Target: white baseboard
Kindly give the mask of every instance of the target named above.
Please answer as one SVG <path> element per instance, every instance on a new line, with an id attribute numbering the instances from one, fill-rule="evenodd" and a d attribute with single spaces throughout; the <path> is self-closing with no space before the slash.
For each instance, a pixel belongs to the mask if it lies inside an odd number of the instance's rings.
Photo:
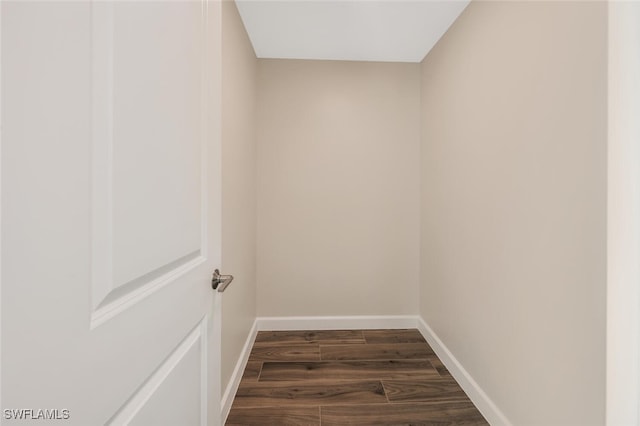
<path id="1" fill-rule="evenodd" d="M 405 328 L 417 328 L 419 316 L 415 315 L 404 315 L 400 316 L 343 316 L 295 317 L 257 317 L 258 331 L 268 330 L 268 331 L 296 330 L 337 330 L 360 329 L 382 329 Z"/>
<path id="2" fill-rule="evenodd" d="M 435 333 L 421 317 L 418 321 L 418 329 L 425 338 L 438 357 L 475 405 L 489 423 L 494 426 L 511 426 L 511 422 L 507 418 L 499 409 L 496 405 L 481 388 Z"/>
<path id="3" fill-rule="evenodd" d="M 223 424 L 225 423 L 228 416 L 245 369 L 258 331 L 258 324 L 256 319 L 253 324 L 242 350 L 240 356 L 225 390 L 224 391 L 221 402 L 221 407 Z"/>

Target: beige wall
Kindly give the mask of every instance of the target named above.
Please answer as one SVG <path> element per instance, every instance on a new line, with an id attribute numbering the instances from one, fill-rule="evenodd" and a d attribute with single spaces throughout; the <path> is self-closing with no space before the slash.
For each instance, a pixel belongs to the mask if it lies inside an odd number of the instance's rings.
<path id="1" fill-rule="evenodd" d="M 604 425 L 605 375 L 606 192 L 607 40 L 606 3 L 570 2 L 473 2 L 422 63 L 422 239 L 421 314 L 455 356 L 514 425 Z"/>
<path id="2" fill-rule="evenodd" d="M 419 257 L 419 64 L 405 64 L 288 60 L 260 60 L 258 76 L 258 279 L 258 312 L 259 316 L 416 314 L 418 310 L 417 292 Z"/>
<path id="3" fill-rule="evenodd" d="M 256 316 L 256 222 L 255 143 L 254 134 L 257 60 L 234 3 L 225 1 L 222 5 L 222 203 L 222 273 L 233 274 L 235 279 L 228 291 L 224 293 L 222 305 L 222 387 L 226 387 Z"/>

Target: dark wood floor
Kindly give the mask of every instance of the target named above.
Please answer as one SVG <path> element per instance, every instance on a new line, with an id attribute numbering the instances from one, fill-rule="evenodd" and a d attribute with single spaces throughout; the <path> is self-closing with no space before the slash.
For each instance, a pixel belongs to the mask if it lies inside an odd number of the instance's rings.
<path id="1" fill-rule="evenodd" d="M 424 425 L 487 425 L 485 420 L 434 353 L 418 331 L 414 329 L 398 330 L 283 331 L 277 332 L 260 332 L 257 337 L 226 424 L 231 425 Z"/>

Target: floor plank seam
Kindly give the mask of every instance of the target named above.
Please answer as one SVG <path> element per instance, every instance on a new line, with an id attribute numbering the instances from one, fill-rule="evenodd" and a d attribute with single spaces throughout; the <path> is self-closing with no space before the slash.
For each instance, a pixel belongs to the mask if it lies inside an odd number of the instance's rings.
<path id="1" fill-rule="evenodd" d="M 256 382 L 260 382 L 260 379 L 264 365 L 264 362 L 261 362 L 260 367 L 257 378 L 256 377 Z"/>
<path id="2" fill-rule="evenodd" d="M 440 372 L 436 366 L 434 364 L 432 360 L 433 359 L 428 359 L 428 361 L 436 372 L 437 372 L 440 377 L 444 377 Z"/>
<path id="3" fill-rule="evenodd" d="M 385 394 L 386 400 L 387 398 L 387 403 L 391 403 L 390 399 L 389 398 L 388 392 L 384 384 L 384 382 L 382 379 L 380 382 L 382 387 Z"/>

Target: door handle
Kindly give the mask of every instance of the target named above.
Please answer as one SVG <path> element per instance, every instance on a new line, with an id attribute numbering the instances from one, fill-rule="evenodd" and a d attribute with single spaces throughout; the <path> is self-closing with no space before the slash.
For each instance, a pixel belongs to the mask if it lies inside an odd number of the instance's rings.
<path id="1" fill-rule="evenodd" d="M 220 292 L 224 292 L 225 290 L 233 280 L 235 278 L 231 275 L 221 275 L 218 269 L 215 269 L 212 278 L 212 288 Z"/>

